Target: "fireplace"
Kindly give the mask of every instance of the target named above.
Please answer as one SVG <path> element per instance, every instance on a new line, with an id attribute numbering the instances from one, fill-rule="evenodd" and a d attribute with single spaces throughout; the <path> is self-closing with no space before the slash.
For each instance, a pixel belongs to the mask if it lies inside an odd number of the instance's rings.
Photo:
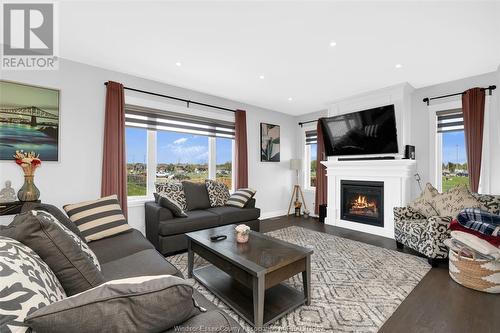
<path id="1" fill-rule="evenodd" d="M 344 220 L 382 227 L 384 226 L 384 213 L 383 209 L 384 205 L 384 182 L 364 181 L 341 180 L 341 219 Z"/>

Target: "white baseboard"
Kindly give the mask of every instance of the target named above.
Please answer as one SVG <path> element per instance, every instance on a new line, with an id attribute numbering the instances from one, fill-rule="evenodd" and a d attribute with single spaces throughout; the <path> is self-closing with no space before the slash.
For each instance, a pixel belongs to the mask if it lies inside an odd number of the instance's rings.
<path id="1" fill-rule="evenodd" d="M 278 210 L 274 211 L 271 211 L 262 213 L 260 217 L 261 220 L 273 218 L 277 217 L 284 216 L 287 214 L 287 210 Z"/>

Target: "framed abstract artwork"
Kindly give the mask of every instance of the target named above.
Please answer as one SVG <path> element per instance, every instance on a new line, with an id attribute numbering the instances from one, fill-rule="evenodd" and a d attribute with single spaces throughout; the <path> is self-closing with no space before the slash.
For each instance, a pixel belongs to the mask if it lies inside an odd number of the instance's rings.
<path id="1" fill-rule="evenodd" d="M 0 80 L 0 160 L 12 160 L 16 150 L 33 151 L 40 155 L 42 161 L 59 161 L 59 124 L 60 116 L 59 111 L 60 90 L 53 89 Z"/>
<path id="2" fill-rule="evenodd" d="M 261 141 L 260 139 L 261 149 L 261 162 L 280 162 L 280 126 L 266 123 L 261 123 L 260 133 Z"/>

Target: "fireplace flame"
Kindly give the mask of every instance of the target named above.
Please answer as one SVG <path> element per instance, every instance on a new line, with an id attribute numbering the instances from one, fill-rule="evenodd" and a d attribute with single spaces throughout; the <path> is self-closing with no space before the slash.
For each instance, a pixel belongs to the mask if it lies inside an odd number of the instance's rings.
<path id="1" fill-rule="evenodd" d="M 373 201 L 370 202 L 368 201 L 366 196 L 359 195 L 357 199 L 355 199 L 352 203 L 352 207 L 350 208 L 357 209 L 376 209 L 376 203 Z"/>

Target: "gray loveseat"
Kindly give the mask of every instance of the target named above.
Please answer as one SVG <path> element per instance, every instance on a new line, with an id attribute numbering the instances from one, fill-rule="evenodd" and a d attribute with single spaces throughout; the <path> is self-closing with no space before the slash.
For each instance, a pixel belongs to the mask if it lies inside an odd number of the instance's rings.
<path id="1" fill-rule="evenodd" d="M 240 208 L 224 206 L 222 207 L 214 207 L 206 206 L 202 209 L 189 210 L 185 212 L 189 217 L 175 217 L 173 213 L 168 209 L 161 206 L 156 201 L 146 202 L 145 206 L 146 236 L 159 252 L 165 255 L 176 253 L 187 249 L 187 239 L 185 234 L 194 231 L 201 230 L 231 224 L 236 224 L 243 223 L 249 226 L 253 231 L 259 231 L 259 225 L 260 209 L 255 207 L 255 199 L 251 199 L 244 208 Z M 189 197 L 194 195 L 186 194 L 186 201 L 209 202 L 207 192 L 196 193 L 197 198 Z"/>

